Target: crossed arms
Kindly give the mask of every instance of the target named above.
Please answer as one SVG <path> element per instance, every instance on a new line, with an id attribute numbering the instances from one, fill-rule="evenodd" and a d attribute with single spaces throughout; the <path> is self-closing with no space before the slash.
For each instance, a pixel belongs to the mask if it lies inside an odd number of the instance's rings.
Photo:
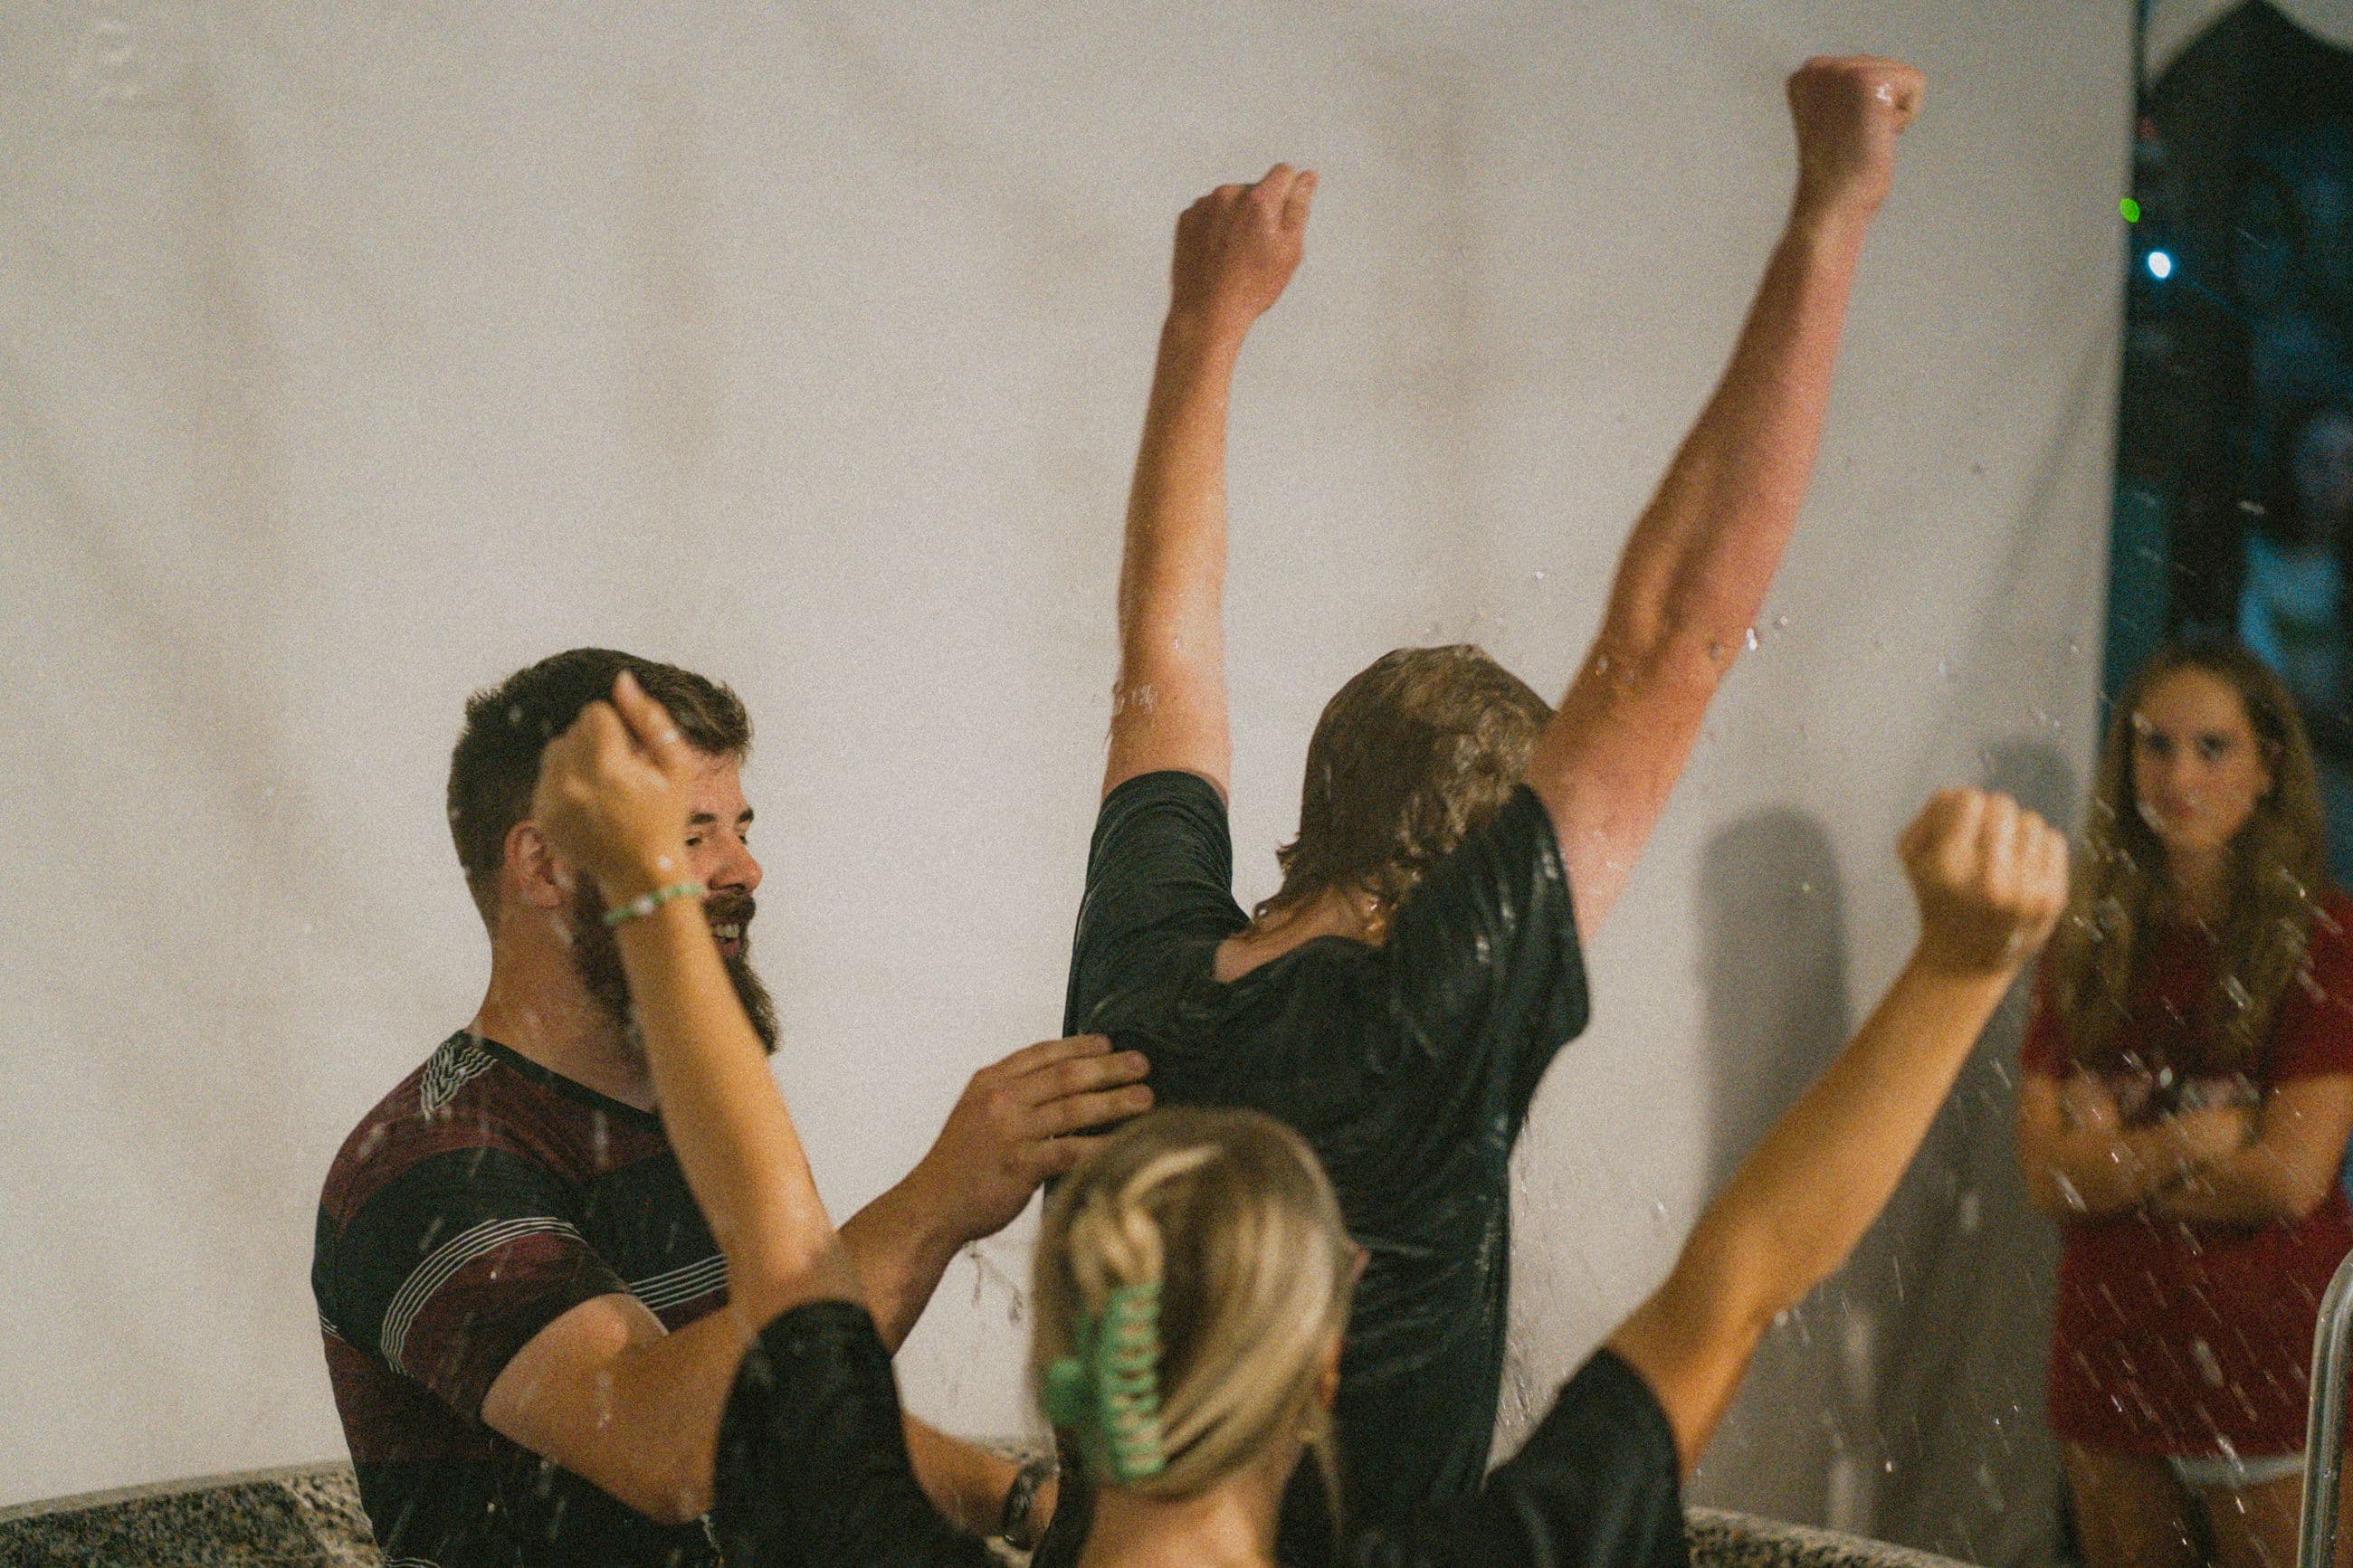
<path id="1" fill-rule="evenodd" d="M 2252 1227 L 2304 1218 L 2335 1188 L 2348 1139 L 2353 1136 L 2353 1074 L 2327 1074 L 2293 1079 L 2264 1089 L 2259 1104 L 2211 1106 L 2127 1126 L 2112 1094 L 2095 1075 L 2080 1071 L 2066 1079 L 2031 1070 L 2021 1079 L 2017 1117 L 2019 1159 L 2030 1197 L 2043 1213 L 2063 1222 L 2145 1209 L 2156 1216 L 2189 1223 Z"/>

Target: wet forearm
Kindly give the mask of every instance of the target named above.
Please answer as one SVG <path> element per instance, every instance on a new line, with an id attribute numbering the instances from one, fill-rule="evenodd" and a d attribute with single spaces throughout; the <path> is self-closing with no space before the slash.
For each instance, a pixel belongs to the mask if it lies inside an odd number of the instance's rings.
<path id="1" fill-rule="evenodd" d="M 1160 660 L 1179 658 L 1197 665 L 1219 651 L 1226 554 L 1225 456 L 1230 389 L 1240 339 L 1197 320 L 1173 312 L 1165 324 L 1127 510 L 1119 606 L 1124 668 L 1139 675 Z"/>
<path id="2" fill-rule="evenodd" d="M 963 1239 L 940 1223 L 941 1207 L 911 1184 L 912 1176 L 881 1195 L 844 1224 L 839 1233 L 885 1346 L 894 1352 L 913 1331 Z"/>
<path id="3" fill-rule="evenodd" d="M 665 1128 L 689 1184 L 730 1265 L 731 1306 L 754 1328 L 796 1301 L 821 1294 L 855 1294 L 855 1288 L 797 1135 L 715 949 L 697 900 L 673 900 L 650 914 L 624 923 L 617 932 Z"/>

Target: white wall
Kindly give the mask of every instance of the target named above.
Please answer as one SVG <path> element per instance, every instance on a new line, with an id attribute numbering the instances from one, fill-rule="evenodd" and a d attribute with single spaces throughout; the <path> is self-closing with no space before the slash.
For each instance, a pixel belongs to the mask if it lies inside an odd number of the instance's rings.
<path id="1" fill-rule="evenodd" d="M 1266 890 L 1314 710 L 1345 674 L 1398 642 L 1473 637 L 1554 689 L 1589 634 L 1616 543 L 1717 370 L 1778 223 L 1791 164 L 1778 79 L 1808 52 L 1872 49 L 1916 60 L 1933 84 L 1862 278 L 1819 480 L 1761 633 L 1630 897 L 1594 952 L 1599 1024 L 1554 1071 L 1525 1147 L 1516 1353 L 1540 1396 L 1658 1274 L 1704 1194 L 1897 963 L 1909 930 L 1886 841 L 1933 784 L 1990 776 L 2066 794 L 2083 775 L 2098 638 L 2130 26 L 2123 0 L 1413 4 L 289 6 L 259 0 L 12 0 L 0 18 L 0 753 L 6 773 L 0 1201 L 0 1502 L 337 1453 L 305 1278 L 316 1184 L 345 1128 L 473 1006 L 486 958 L 443 832 L 438 792 L 463 695 L 554 648 L 593 640 L 679 660 L 734 682 L 755 710 L 766 963 L 788 1029 L 779 1071 L 841 1212 L 904 1171 L 974 1067 L 1053 1029 L 1106 712 L 1116 527 L 1178 207 L 1282 156 L 1323 173 L 1306 266 L 1245 359 L 1233 440 L 1236 824 L 1246 897 Z M 1769 1352 L 1699 1492 L 1947 1543 L 2025 1538 L 2036 1497 L 2039 1308 L 2012 1302 L 1962 1374 L 1931 1358 L 1978 1329 L 1978 1294 L 2043 1248 L 2007 1173 L 1997 1084 L 1973 1079 L 1875 1250 Z M 1018 1426 L 1018 1236 L 956 1266 L 902 1365 L 916 1409 L 967 1430 Z M 1847 1425 L 1847 1467 L 1819 1435 L 1826 1401 Z M 1799 1340 L 1861 1342 L 1843 1373 Z"/>

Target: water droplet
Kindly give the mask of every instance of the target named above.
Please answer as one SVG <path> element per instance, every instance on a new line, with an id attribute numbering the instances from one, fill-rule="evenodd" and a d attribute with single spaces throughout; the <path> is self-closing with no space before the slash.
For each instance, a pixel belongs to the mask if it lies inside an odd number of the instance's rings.
<path id="1" fill-rule="evenodd" d="M 1547 573 L 1545 569 L 1539 568 L 1533 572 L 1533 580 L 1538 583 L 1546 581 L 1547 577 Z"/>
<path id="2" fill-rule="evenodd" d="M 1746 629 L 1745 636 L 1745 645 L 1747 650 L 1756 651 L 1759 646 L 1759 639 L 1756 628 L 1752 626 Z"/>
<path id="3" fill-rule="evenodd" d="M 1789 617 L 1784 615 L 1776 617 L 1772 625 L 1777 631 L 1786 631 L 1789 625 Z"/>

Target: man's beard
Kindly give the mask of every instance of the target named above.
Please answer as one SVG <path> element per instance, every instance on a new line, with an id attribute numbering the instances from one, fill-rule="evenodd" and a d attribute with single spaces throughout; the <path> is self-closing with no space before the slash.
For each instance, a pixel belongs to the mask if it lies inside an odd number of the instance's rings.
<path id="1" fill-rule="evenodd" d="M 627 1050 L 643 1065 L 643 1043 L 614 931 L 604 923 L 602 897 L 585 877 L 575 889 L 569 912 L 570 956 L 575 970 L 589 994 L 616 1023 Z M 709 895 L 703 905 L 703 917 L 712 924 L 733 924 L 742 933 L 738 952 L 721 957 L 740 1003 L 765 1050 L 773 1055 L 779 1037 L 773 998 L 750 964 L 749 929 L 756 906 L 749 893 Z"/>

